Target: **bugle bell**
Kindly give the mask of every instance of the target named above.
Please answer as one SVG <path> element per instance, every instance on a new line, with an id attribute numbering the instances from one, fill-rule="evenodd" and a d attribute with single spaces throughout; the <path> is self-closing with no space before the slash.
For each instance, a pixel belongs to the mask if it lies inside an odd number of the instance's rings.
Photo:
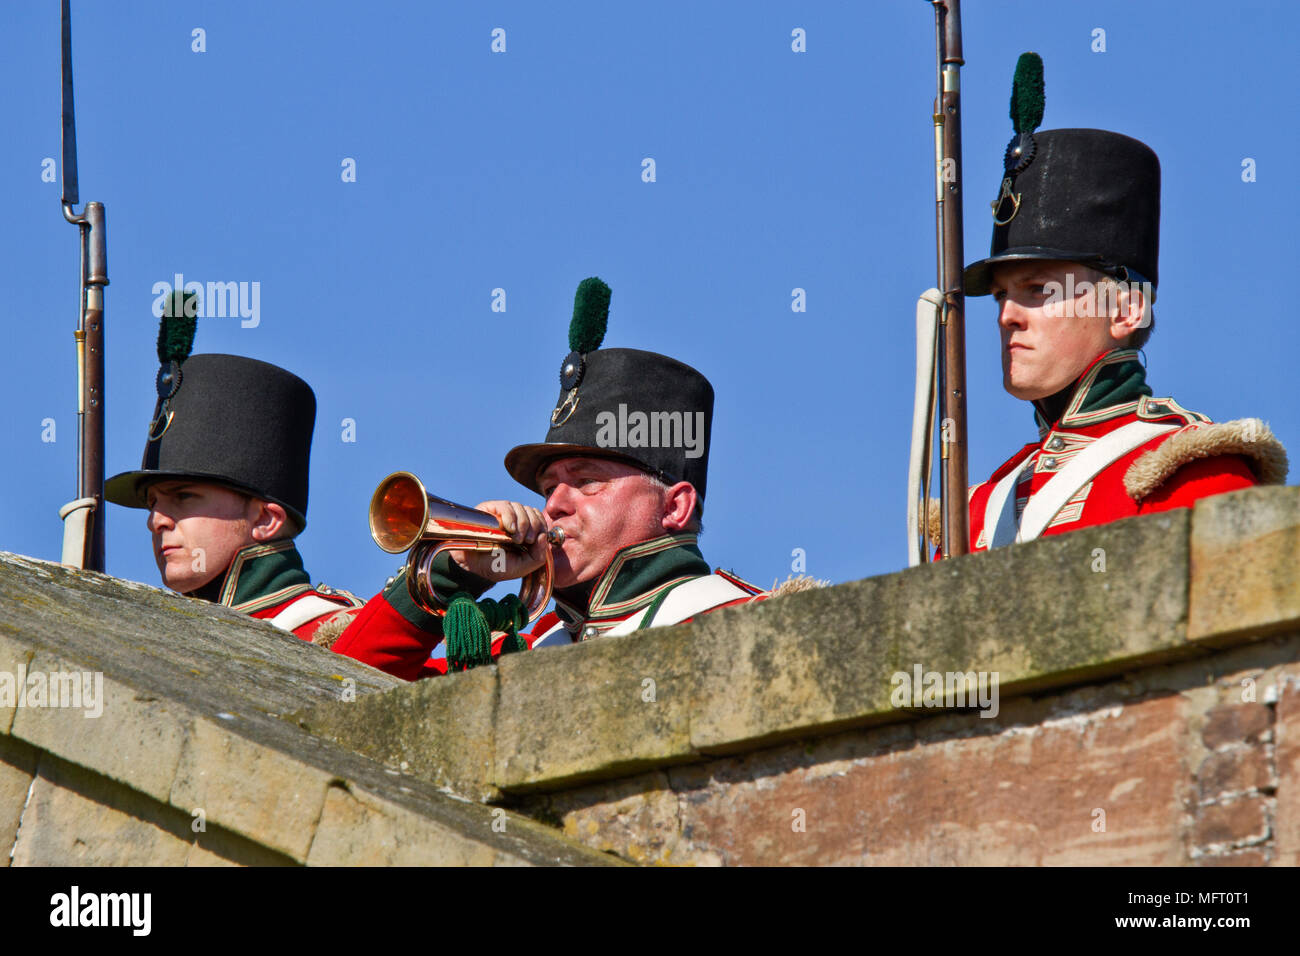
<path id="1" fill-rule="evenodd" d="M 415 604 L 433 615 L 442 616 L 446 611 L 434 594 L 431 577 L 434 558 L 441 552 L 455 550 L 490 552 L 500 549 L 526 554 L 527 549 L 515 543 L 494 515 L 448 501 L 428 493 L 421 481 L 410 472 L 396 472 L 384 479 L 373 494 L 369 508 L 369 524 L 372 537 L 379 547 L 389 553 L 410 552 L 406 566 L 408 590 Z M 551 597 L 553 574 L 553 556 L 547 547 L 543 565 L 523 577 L 519 596 L 525 607 L 530 623 L 542 614 Z M 548 542 L 557 546 L 563 542 L 565 532 L 557 527 L 547 532 Z"/>

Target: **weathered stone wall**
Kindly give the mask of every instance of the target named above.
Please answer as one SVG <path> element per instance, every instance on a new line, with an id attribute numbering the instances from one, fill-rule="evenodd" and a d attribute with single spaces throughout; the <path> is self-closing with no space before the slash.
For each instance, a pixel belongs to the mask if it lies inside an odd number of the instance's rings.
<path id="1" fill-rule="evenodd" d="M 303 864 L 401 863 L 960 864 L 1300 864 L 1300 488 L 1268 488 L 1209 499 L 1198 506 L 704 616 L 689 625 L 507 657 L 497 665 L 409 686 L 235 613 L 144 587 L 0 555 L 0 672 L 100 671 L 105 677 L 102 717 L 66 708 L 0 706 L 0 859 L 21 863 Z M 921 671 L 997 673 L 996 714 L 895 700 L 896 676 Z"/>
<path id="2" fill-rule="evenodd" d="M 1300 863 L 1300 636 L 1290 636 L 1202 661 L 1145 669 L 1112 681 L 1061 693 L 1008 700 L 997 719 L 951 715 L 826 736 L 523 799 L 526 811 L 561 825 L 566 835 L 641 862 L 765 864 L 807 863 L 832 864 L 1128 865 Z M 1242 702 L 1243 691 L 1253 687 L 1258 700 Z"/>
<path id="3" fill-rule="evenodd" d="M 516 807 L 590 846 L 636 861 L 677 863 L 1296 864 L 1300 855 L 1300 489 L 1273 487 L 1203 501 L 1195 510 L 1152 516 L 711 615 L 683 627 L 505 659 L 495 667 L 370 696 L 347 707 L 315 706 L 296 716 L 303 727 L 477 799 Z M 999 715 L 893 707 L 893 676 L 917 666 L 936 672 L 999 672 Z"/>
<path id="4" fill-rule="evenodd" d="M 617 861 L 571 843 L 529 819 L 449 796 L 434 786 L 304 733 L 279 715 L 322 701 L 339 702 L 401 685 L 399 681 L 235 612 L 94 574 L 75 574 L 56 565 L 0 554 L 0 677 L 24 674 L 101 674 L 103 696 L 97 717 L 86 707 L 53 707 L 53 699 L 0 702 L 0 862 L 37 865 L 388 864 L 586 864 Z"/>

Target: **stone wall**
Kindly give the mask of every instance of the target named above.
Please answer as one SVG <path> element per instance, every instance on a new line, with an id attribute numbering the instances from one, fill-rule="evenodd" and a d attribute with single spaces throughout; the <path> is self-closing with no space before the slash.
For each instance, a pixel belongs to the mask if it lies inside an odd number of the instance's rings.
<path id="1" fill-rule="evenodd" d="M 824 736 L 523 799 L 521 806 L 587 844 L 640 861 L 739 864 L 832 864 L 1127 865 L 1300 863 L 1300 663 L 1300 637 L 1294 636 L 1201 662 L 1156 667 L 1072 691 L 1007 700 L 995 721 L 973 716 L 944 716 Z M 1257 701 L 1240 701 L 1245 679 L 1253 680 Z"/>
<path id="2" fill-rule="evenodd" d="M 787 863 L 1172 864 L 1300 862 L 1300 489 L 1270 487 L 1207 500 L 1196 508 L 1117 523 L 989 553 L 709 615 L 682 627 L 504 659 L 499 666 L 367 697 L 348 707 L 311 707 L 296 716 L 303 727 L 481 800 L 518 808 L 583 843 L 642 863 Z M 893 706 L 896 673 L 998 672 L 999 713 Z"/>
<path id="3" fill-rule="evenodd" d="M 19 863 L 301 863 L 1036 864 L 1300 864 L 1300 488 L 1265 488 L 1209 499 L 1187 510 L 1133 520 L 705 616 L 688 625 L 507 657 L 496 666 L 408 685 L 229 611 L 143 587 L 11 556 L 0 556 L 0 672 L 102 672 L 103 716 L 66 708 L 0 706 L 0 858 Z M 900 675 L 996 673 L 998 693 L 956 708 L 901 694 Z"/>
<path id="4" fill-rule="evenodd" d="M 618 861 L 574 844 L 532 820 L 451 796 L 426 782 L 304 733 L 280 715 L 320 702 L 347 704 L 402 682 L 232 611 L 110 578 L 9 555 L 0 556 L 0 695 L 6 675 L 25 675 L 100 675 L 102 694 L 94 707 L 52 707 L 53 697 L 0 700 L 0 863 L 39 865 L 387 864 L 595 864 Z"/>

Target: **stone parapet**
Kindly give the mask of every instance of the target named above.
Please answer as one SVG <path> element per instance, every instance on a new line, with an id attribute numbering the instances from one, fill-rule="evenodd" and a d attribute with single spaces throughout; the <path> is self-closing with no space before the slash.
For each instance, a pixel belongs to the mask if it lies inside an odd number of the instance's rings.
<path id="1" fill-rule="evenodd" d="M 280 715 L 326 700 L 343 705 L 402 683 L 349 659 L 323 651 L 271 626 L 223 608 L 95 574 L 76 573 L 52 564 L 0 554 L 0 691 L 0 861 L 34 865 L 443 863 L 448 864 L 598 864 L 619 861 L 576 845 L 526 817 L 450 796 L 431 784 L 304 733 Z M 4 697 L 6 675 L 19 696 Z M 68 706 L 72 688 L 85 693 Z"/>
<path id="2" fill-rule="evenodd" d="M 686 625 L 517 655 L 467 673 L 406 684 L 233 612 L 145 587 L 3 554 L 0 561 L 0 859 L 18 863 L 317 864 L 496 863 L 877 864 L 1300 864 L 1300 488 L 1258 488 L 1202 501 L 1196 508 L 1123 521 L 996 551 L 708 614 Z M 3 698 L 4 673 L 101 674 L 100 715 Z"/>
<path id="3" fill-rule="evenodd" d="M 313 705 L 294 717 L 303 728 L 479 800 L 520 807 L 590 845 L 634 859 L 673 862 L 1244 862 L 1294 858 L 1294 741 L 1284 741 L 1300 624 L 1300 540 L 1300 488 L 1260 488 L 1207 500 L 1195 508 L 1119 522 L 1010 548 L 715 613 L 678 627 L 505 658 L 496 666 L 368 696 L 349 706 Z M 898 674 L 997 673 L 999 714 L 897 705 Z M 825 841 L 801 839 L 791 814 L 816 801 Z M 897 839 L 851 838 L 849 820 Z M 748 830 L 756 840 L 747 847 L 727 842 Z"/>

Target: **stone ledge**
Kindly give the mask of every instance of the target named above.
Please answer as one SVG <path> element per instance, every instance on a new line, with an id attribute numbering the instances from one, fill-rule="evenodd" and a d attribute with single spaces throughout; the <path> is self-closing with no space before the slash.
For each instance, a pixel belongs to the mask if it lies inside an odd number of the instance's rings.
<path id="1" fill-rule="evenodd" d="M 396 769 L 428 768 L 421 776 L 437 786 L 451 789 L 472 800 L 495 801 L 501 792 L 489 783 L 493 778 L 493 725 L 497 688 L 495 668 L 482 668 L 466 673 L 402 686 L 390 696 L 372 694 L 338 706 L 315 706 L 290 717 L 309 734 L 344 742 L 347 747 Z M 447 748 L 443 740 L 450 733 L 461 742 L 460 748 Z"/>
<path id="2" fill-rule="evenodd" d="M 50 840 L 19 830 L 20 861 L 37 862 L 83 846 L 98 812 L 84 796 L 101 786 L 119 802 L 146 801 L 146 829 L 108 814 L 97 860 L 112 861 L 112 832 L 131 833 L 131 859 L 218 864 L 253 847 L 279 861 L 302 863 L 618 863 L 486 800 L 528 806 L 551 791 L 617 791 L 630 781 L 687 781 L 710 804 L 693 810 L 721 825 L 737 807 L 714 791 L 714 766 L 746 767 L 776 747 L 812 754 L 835 734 L 884 723 L 884 735 L 907 734 L 941 716 L 1017 741 L 1039 734 L 1005 723 L 1046 691 L 1149 675 L 1151 665 L 1210 655 L 1206 667 L 1238 654 L 1261 668 L 1300 626 L 1300 488 L 1266 488 L 1206 500 L 1196 508 L 1126 521 L 1020 546 L 703 616 L 687 626 L 508 657 L 499 665 L 411 686 L 229 611 L 144 587 L 0 554 L 0 599 L 11 612 L 0 622 L 0 669 L 104 671 L 105 715 L 16 706 L 0 708 L 0 824 L 11 829 L 31 786 L 35 826 L 51 825 Z M 893 707 L 891 677 L 918 664 L 924 671 L 997 671 L 1008 718 L 993 720 Z M 1145 703 L 1157 726 L 1221 714 L 1206 726 L 1235 746 L 1236 727 L 1256 710 L 1223 710 L 1243 689 L 1222 688 L 1216 704 L 1191 685 L 1180 691 L 1189 708 L 1180 716 Z M 1295 777 L 1294 677 L 1288 675 L 1260 704 L 1277 709 L 1277 761 L 1269 780 Z M 1276 843 L 1269 860 L 1295 860 L 1298 812 L 1292 790 L 1278 783 Z M 185 843 L 181 826 L 200 800 L 211 825 L 230 839 L 226 857 L 218 841 Z M 663 795 L 644 802 L 630 785 L 628 803 L 657 826 L 688 825 Z M 71 789 L 41 770 L 46 756 L 76 770 Z M 1224 775 L 1195 745 L 1188 766 L 1204 767 L 1207 786 Z M 839 779 L 818 757 L 806 777 Z M 619 845 L 582 832 L 575 835 L 599 850 Z M 713 860 L 705 840 L 686 859 Z M 647 848 L 645 859 L 673 859 Z M 1064 757 L 1056 773 L 1071 779 Z"/>
<path id="3" fill-rule="evenodd" d="M 14 844 L 22 816 L 27 805 L 39 758 L 39 751 L 8 736 L 0 735 L 0 866 L 9 866 L 10 850 Z"/>
<path id="4" fill-rule="evenodd" d="M 87 717 L 87 707 L 50 706 L 29 701 L 0 709 L 0 829 L 19 862 L 200 864 L 263 859 L 302 863 L 618 864 L 617 859 L 572 843 L 529 819 L 448 795 L 437 787 L 303 732 L 279 716 L 354 691 L 358 700 L 403 682 L 234 612 L 101 575 L 77 573 L 58 566 L 0 553 L 0 599 L 9 611 L 0 622 L 0 674 L 15 684 L 17 674 L 98 672 L 102 680 L 102 714 Z M 357 841 L 338 829 L 340 816 L 377 835 L 373 845 Z M 188 826 L 197 809 L 218 839 L 194 837 Z M 341 809 L 339 789 L 350 796 Z"/>
<path id="5" fill-rule="evenodd" d="M 998 672 L 1002 698 L 1113 678 L 1135 668 L 1210 653 L 1210 641 L 1252 641 L 1300 621 L 1300 581 L 1294 556 L 1300 536 L 1300 488 L 1260 488 L 1207 500 L 1195 508 L 1131 519 L 996 551 L 710 614 L 680 627 L 505 658 L 499 665 L 380 693 L 353 704 L 312 706 L 295 716 L 303 726 L 383 761 L 400 753 L 410 771 L 478 800 L 569 787 L 800 738 L 927 716 L 891 705 L 892 676 L 899 671 Z M 1212 595 L 1228 589 L 1236 566 L 1219 556 L 1230 553 L 1235 564 L 1268 560 L 1263 586 L 1271 601 L 1211 618 Z M 1194 635 L 1189 633 L 1189 602 L 1198 609 Z"/>
<path id="6" fill-rule="evenodd" d="M 10 611 L 0 619 L 0 653 L 6 646 L 6 638 L 25 655 L 42 650 L 79 669 L 102 672 L 119 684 L 161 696 L 214 719 L 237 699 L 239 708 L 281 715 L 315 702 L 339 701 L 346 686 L 358 696 L 402 685 L 402 681 L 353 660 L 321 650 L 273 626 L 226 608 L 93 572 L 74 571 L 60 565 L 0 552 L 0 604 Z M 4 710 L 0 708 L 0 728 L 8 729 Z"/>
<path id="7" fill-rule="evenodd" d="M 141 700 L 130 691 L 125 716 L 115 720 L 116 683 L 106 681 L 105 715 L 97 720 L 59 709 L 22 709 L 0 754 L 13 754 L 7 773 L 19 777 L 7 787 L 16 802 L 29 754 L 50 755 L 91 782 L 75 789 L 118 794 L 117 805 L 149 809 L 140 823 L 106 805 L 103 827 L 97 829 L 95 799 L 64 792 L 68 787 L 47 781 L 40 784 L 41 812 L 23 824 L 49 829 L 49 836 L 27 834 L 18 862 L 140 863 L 146 858 L 162 864 L 221 861 L 211 838 L 186 847 L 177 820 L 189 821 L 198 809 L 209 825 L 286 862 L 334 864 L 605 865 L 620 863 L 616 858 L 575 845 L 525 817 L 450 796 L 437 787 L 302 732 L 286 720 L 254 710 L 223 712 L 219 720 L 209 720 L 171 702 L 146 701 L 138 714 L 130 705 Z M 136 746 L 121 750 L 124 729 L 128 745 L 140 733 L 176 742 L 157 764 L 131 758 Z M 372 845 L 338 831 L 337 788 L 345 789 L 357 803 L 345 816 L 379 841 Z M 75 718 L 79 732 L 68 736 L 53 732 Z M 112 846 L 95 846 L 95 842 L 126 840 L 120 857 Z M 73 842 L 83 847 L 84 857 L 69 856 Z M 19 807 L 6 806 L 6 817 L 22 812 Z"/>
<path id="8" fill-rule="evenodd" d="M 237 865 L 280 866 L 293 864 L 292 860 L 245 838 L 213 825 L 195 833 L 191 816 L 148 796 L 48 753 L 41 753 L 21 829 L 12 844 L 15 865 L 67 866 L 192 865 Z"/>
<path id="9" fill-rule="evenodd" d="M 1195 510 L 1190 556 L 1194 584 L 1189 605 L 1189 640 L 1213 645 L 1285 630 L 1300 625 L 1300 495 L 1294 487 L 1267 487 L 1204 499 Z"/>
<path id="10" fill-rule="evenodd" d="M 1211 807 L 1276 790 L 1276 839 L 1257 845 L 1258 830 L 1245 830 L 1241 839 L 1270 859 L 1284 859 L 1286 821 L 1294 828 L 1300 777 L 1283 760 L 1283 742 L 1289 738 L 1286 709 L 1300 683 L 1300 632 L 1126 673 L 1115 679 L 1005 700 L 997 720 L 933 709 L 920 719 L 811 737 L 633 776 L 523 796 L 517 806 L 589 845 L 643 863 L 710 865 L 1184 865 L 1245 860 L 1230 845 L 1198 846 L 1195 834 L 1219 812 Z M 1277 738 L 1277 774 L 1259 789 L 1248 787 L 1204 805 L 1197 787 L 1216 744 L 1254 752 L 1266 761 Z M 1243 677 L 1253 680 L 1252 694 L 1265 704 L 1243 704 Z"/>

